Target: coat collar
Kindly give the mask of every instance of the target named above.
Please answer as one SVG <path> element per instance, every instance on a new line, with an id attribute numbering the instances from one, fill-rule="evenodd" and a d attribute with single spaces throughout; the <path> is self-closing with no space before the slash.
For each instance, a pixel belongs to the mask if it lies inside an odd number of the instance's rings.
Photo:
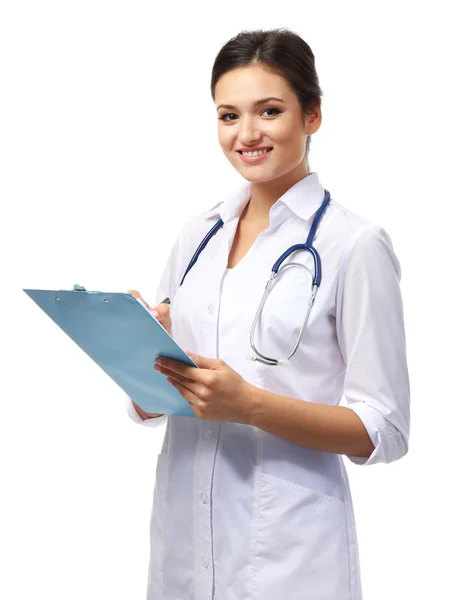
<path id="1" fill-rule="evenodd" d="M 292 215 L 296 215 L 302 219 L 308 221 L 320 206 L 324 198 L 324 189 L 319 180 L 317 172 L 313 172 L 299 181 L 286 191 L 274 204 L 271 208 L 269 215 L 271 224 L 284 220 Z M 239 216 L 248 202 L 250 197 L 251 189 L 251 183 L 247 182 L 217 207 L 221 219 L 225 223 Z"/>

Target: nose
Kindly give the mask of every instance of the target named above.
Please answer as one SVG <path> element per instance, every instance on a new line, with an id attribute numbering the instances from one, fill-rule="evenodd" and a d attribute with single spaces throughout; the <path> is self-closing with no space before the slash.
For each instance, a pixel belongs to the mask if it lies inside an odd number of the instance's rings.
<path id="1" fill-rule="evenodd" d="M 240 122 L 239 133 L 239 139 L 242 145 L 249 146 L 258 141 L 261 137 L 261 133 L 255 122 L 255 120 L 251 117 L 242 117 Z"/>

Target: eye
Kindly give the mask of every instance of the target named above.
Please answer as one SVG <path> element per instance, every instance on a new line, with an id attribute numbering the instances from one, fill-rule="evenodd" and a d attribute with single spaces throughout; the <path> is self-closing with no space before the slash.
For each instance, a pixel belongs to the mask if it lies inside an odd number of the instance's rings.
<path id="1" fill-rule="evenodd" d="M 228 122 L 236 120 L 235 118 L 231 119 L 232 118 L 228 119 L 228 117 L 237 117 L 237 115 L 233 113 L 227 113 L 218 118 L 224 122 Z M 263 109 L 262 114 L 267 112 L 270 111 L 276 111 L 272 115 L 270 114 L 269 116 L 276 116 L 276 115 L 281 113 L 280 109 L 274 108 L 268 108 L 264 110 Z"/>
<path id="2" fill-rule="evenodd" d="M 276 114 L 279 114 L 281 111 L 279 109 L 275 108 L 270 108 L 266 109 L 262 112 L 272 111 L 276 111 Z M 271 114 L 270 116 L 272 116 Z"/>
<path id="3" fill-rule="evenodd" d="M 227 121 L 229 120 L 225 117 L 232 116 L 236 116 L 236 115 L 232 113 L 228 113 L 223 115 L 222 116 L 218 118 L 223 121 Z"/>

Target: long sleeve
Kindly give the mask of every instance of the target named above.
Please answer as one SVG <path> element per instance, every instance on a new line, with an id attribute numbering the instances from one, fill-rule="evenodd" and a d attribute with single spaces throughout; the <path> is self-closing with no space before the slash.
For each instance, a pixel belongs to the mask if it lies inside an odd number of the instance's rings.
<path id="1" fill-rule="evenodd" d="M 402 300 L 400 287 L 401 271 L 399 262 L 393 250 L 391 239 L 385 230 L 377 225 L 369 225 L 359 231 L 349 243 L 344 253 L 339 274 L 336 311 L 338 341 L 345 364 L 344 393 L 348 405 L 361 419 L 375 448 L 369 459 L 347 456 L 354 464 L 367 465 L 378 463 L 388 463 L 399 459 L 407 453 L 410 427 L 410 394 Z"/>

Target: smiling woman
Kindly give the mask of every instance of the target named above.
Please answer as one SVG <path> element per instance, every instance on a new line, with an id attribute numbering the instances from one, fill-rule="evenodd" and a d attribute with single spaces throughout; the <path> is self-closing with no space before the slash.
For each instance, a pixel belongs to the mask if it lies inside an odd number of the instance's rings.
<path id="1" fill-rule="evenodd" d="M 311 109 L 305 112 L 294 89 L 287 77 L 269 70 L 267 66 L 254 62 L 249 65 L 234 67 L 217 77 L 214 90 L 214 98 L 216 103 L 219 123 L 218 130 L 219 142 L 223 151 L 233 166 L 247 179 L 256 185 L 253 192 L 258 193 L 258 184 L 262 184 L 282 178 L 286 181 L 288 173 L 294 181 L 307 175 L 309 171 L 307 161 L 311 133 L 315 133 L 321 125 L 321 114 L 318 95 L 316 104 L 310 103 Z"/>
<path id="2" fill-rule="evenodd" d="M 151 527 L 151 557 L 147 598 L 270 600 L 362 600 L 354 515 L 344 456 L 357 465 L 392 462 L 407 454 L 409 431 L 409 388 L 398 260 L 386 230 L 349 211 L 325 190 L 317 173 L 310 172 L 308 161 L 310 138 L 322 125 L 321 96 L 313 53 L 306 42 L 290 30 L 241 32 L 220 49 L 212 69 L 211 90 L 217 113 L 218 141 L 227 159 L 243 178 L 246 184 L 217 205 L 213 190 L 213 208 L 191 220 L 181 231 L 171 251 L 158 290 L 157 301 L 168 295 L 173 338 L 184 348 L 191 349 L 196 368 L 166 358 L 155 366 L 190 404 L 196 418 L 173 415 L 145 419 L 129 405 L 130 414 L 135 421 L 154 428 L 167 420 L 167 429 L 158 462 Z M 274 285 L 259 319 L 255 319 L 263 293 Z M 279 278 L 272 277 L 279 268 L 289 267 Z M 263 361 L 263 354 L 286 359 Z M 338 406 L 343 394 L 349 406 Z"/>

